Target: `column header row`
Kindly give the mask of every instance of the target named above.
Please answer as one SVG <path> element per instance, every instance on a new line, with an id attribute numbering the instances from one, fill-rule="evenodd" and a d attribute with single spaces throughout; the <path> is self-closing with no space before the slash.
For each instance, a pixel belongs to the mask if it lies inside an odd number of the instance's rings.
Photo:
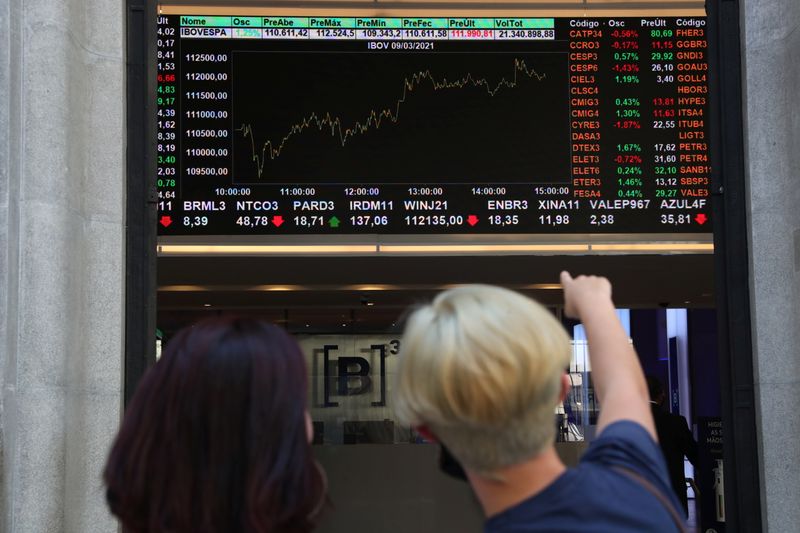
<path id="1" fill-rule="evenodd" d="M 554 29 L 554 18 L 348 18 L 326 17 L 240 17 L 218 16 L 185 16 L 180 16 L 180 25 L 186 27 L 230 27 L 253 28 L 310 28 L 385 29 Z"/>

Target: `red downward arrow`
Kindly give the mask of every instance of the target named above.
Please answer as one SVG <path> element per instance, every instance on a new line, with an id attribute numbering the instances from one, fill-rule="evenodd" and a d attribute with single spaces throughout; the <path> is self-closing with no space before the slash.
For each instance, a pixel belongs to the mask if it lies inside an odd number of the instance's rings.
<path id="1" fill-rule="evenodd" d="M 277 227 L 280 227 L 284 222 L 284 221 L 283 217 L 279 215 L 275 215 L 272 220 L 273 224 Z"/>
<path id="2" fill-rule="evenodd" d="M 467 219 L 467 221 L 470 225 L 471 226 L 475 226 L 478 222 L 479 220 L 477 216 L 475 215 L 469 215 Z"/>
<path id="3" fill-rule="evenodd" d="M 708 220 L 706 215 L 701 213 L 702 214 L 698 214 L 695 218 L 695 220 L 698 224 L 702 225 Z"/>
<path id="4" fill-rule="evenodd" d="M 171 216 L 166 216 L 166 215 L 161 217 L 159 221 L 162 226 L 167 227 L 171 225 L 172 221 Z"/>

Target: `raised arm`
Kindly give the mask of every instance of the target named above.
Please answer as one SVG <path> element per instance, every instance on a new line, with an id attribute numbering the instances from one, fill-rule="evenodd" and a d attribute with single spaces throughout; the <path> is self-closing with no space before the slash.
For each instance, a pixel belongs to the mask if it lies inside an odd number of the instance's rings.
<path id="1" fill-rule="evenodd" d="M 593 382 L 601 407 L 598 423 L 598 434 L 611 423 L 620 420 L 631 420 L 643 426 L 656 441 L 657 437 L 650 407 L 648 390 L 638 358 L 617 316 L 611 296 L 611 284 L 606 278 L 593 276 L 579 276 L 573 279 L 569 273 L 561 272 L 561 281 L 564 291 L 566 316 L 582 321 L 587 335 Z"/>

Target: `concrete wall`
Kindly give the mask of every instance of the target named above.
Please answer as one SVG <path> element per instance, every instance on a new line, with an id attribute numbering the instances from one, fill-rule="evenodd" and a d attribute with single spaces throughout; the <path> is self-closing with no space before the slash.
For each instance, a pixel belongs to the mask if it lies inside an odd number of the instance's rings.
<path id="1" fill-rule="evenodd" d="M 745 76 L 746 151 L 750 202 L 749 208 L 753 322 L 756 392 L 759 412 L 760 458 L 763 486 L 762 501 L 766 532 L 796 531 L 800 520 L 800 460 L 800 293 L 800 104 L 800 3 L 796 0 L 745 0 L 743 12 Z"/>
<path id="2" fill-rule="evenodd" d="M 7 350 L 7 321 L 2 317 L 7 317 L 9 308 L 8 277 L 9 252 L 8 248 L 9 222 L 8 214 L 9 208 L 10 142 L 10 98 L 8 98 L 11 81 L 10 59 L 11 55 L 10 44 L 11 40 L 9 23 L 10 7 L 7 1 L 3 0 L 0 3 L 0 388 L 0 429 L 7 416 L 4 411 L 3 391 L 5 390 L 5 365 Z M 4 432 L 0 430 L 0 503 L 1 507 L 6 501 L 5 492 L 7 477 L 4 467 L 5 445 Z M 2 515 L 0 517 L 0 527 L 4 524 Z"/>
<path id="3" fill-rule="evenodd" d="M 89 0 L 0 0 L 0 357 L 2 461 L 2 500 L 0 504 L 0 530 L 7 532 L 108 532 L 117 530 L 104 505 L 100 472 L 121 411 L 124 268 L 124 119 L 123 1 Z"/>

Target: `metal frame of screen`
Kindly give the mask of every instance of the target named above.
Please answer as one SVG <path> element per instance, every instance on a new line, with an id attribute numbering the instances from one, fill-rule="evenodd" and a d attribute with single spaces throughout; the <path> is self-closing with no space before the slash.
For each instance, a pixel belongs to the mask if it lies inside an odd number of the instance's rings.
<path id="1" fill-rule="evenodd" d="M 761 486 L 758 464 L 749 291 L 749 277 L 747 241 L 739 237 L 747 232 L 740 49 L 740 4 L 738 0 L 709 0 L 706 7 L 708 13 L 711 93 L 716 96 L 710 110 L 713 166 L 715 271 L 719 336 L 719 360 L 725 444 L 726 500 L 729 532 L 762 530 L 761 499 L 752 497 L 753 488 Z M 127 87 L 127 169 L 125 347 L 125 397 L 127 401 L 147 368 L 155 359 L 156 256 L 155 115 L 154 111 L 155 79 L 155 55 L 157 4 L 156 0 L 126 0 Z M 380 4 L 394 8 L 435 9 L 460 8 L 481 9 L 473 4 Z M 367 7 L 366 3 L 326 2 L 291 2 L 295 7 Z M 574 8 L 568 4 L 514 4 L 513 9 Z M 593 7 L 622 9 L 652 7 L 646 4 L 605 3 Z M 271 4 L 241 1 L 228 4 L 246 6 Z M 684 6 L 673 3 L 658 6 L 677 9 Z M 287 2 L 271 2 L 275 6 L 287 7 Z M 506 7 L 510 4 L 493 4 L 493 8 Z M 193 5 L 213 3 L 196 0 Z"/>
<path id="2" fill-rule="evenodd" d="M 753 488 L 762 486 L 759 471 L 753 356 L 751 332 L 750 277 L 748 259 L 747 226 L 747 199 L 744 155 L 741 53 L 740 4 L 739 0 L 710 0 L 707 4 L 709 35 L 710 67 L 710 90 L 716 97 L 711 107 L 711 144 L 714 167 L 712 174 L 712 209 L 717 221 L 714 230 L 715 254 L 715 275 L 718 324 L 719 367 L 722 398 L 722 417 L 725 436 L 724 446 L 725 492 L 728 531 L 760 531 L 762 527 L 761 500 L 753 495 Z"/>
<path id="3" fill-rule="evenodd" d="M 634 244 L 644 242 L 653 243 L 685 242 L 711 244 L 711 227 L 704 231 L 692 221 L 690 227 L 678 222 L 672 226 L 660 226 L 640 231 L 618 224 L 608 223 L 584 220 L 579 222 L 573 216 L 571 221 L 563 223 L 549 221 L 550 216 L 538 217 L 536 222 L 522 218 L 530 219 L 535 210 L 525 208 L 525 217 L 520 216 L 519 227 L 517 221 L 507 224 L 492 221 L 497 217 L 488 217 L 482 212 L 484 207 L 469 206 L 481 196 L 468 195 L 465 190 L 454 192 L 467 195 L 470 201 L 463 205 L 464 213 L 447 213 L 463 215 L 464 220 L 453 224 L 460 229 L 452 229 L 450 223 L 418 223 L 406 220 L 420 218 L 406 215 L 405 226 L 401 220 L 403 214 L 417 214 L 417 207 L 399 209 L 388 216 L 389 223 L 371 224 L 352 223 L 355 229 L 346 223 L 341 224 L 344 229 L 333 231 L 314 231 L 296 221 L 284 226 L 279 226 L 291 218 L 284 211 L 290 208 L 275 201 L 275 206 L 282 205 L 279 220 L 274 228 L 262 231 L 257 230 L 262 226 L 271 226 L 272 223 L 254 223 L 251 216 L 245 216 L 249 220 L 235 223 L 242 229 L 237 230 L 235 226 L 217 227 L 213 229 L 204 229 L 205 225 L 216 226 L 208 221 L 236 215 L 241 208 L 231 209 L 234 202 L 227 202 L 227 210 L 224 205 L 219 210 L 215 204 L 212 209 L 226 212 L 192 218 L 207 219 L 196 227 L 193 223 L 186 222 L 190 217 L 182 216 L 182 224 L 178 222 L 172 207 L 162 208 L 161 215 L 174 215 L 165 217 L 158 239 L 159 243 L 171 248 L 163 254 L 180 254 L 205 255 L 243 252 L 231 249 L 235 246 L 249 247 L 248 253 L 281 253 L 281 245 L 292 245 L 298 242 L 295 238 L 300 235 L 310 238 L 304 244 L 336 243 L 351 244 L 357 240 L 359 244 L 372 245 L 372 250 L 363 253 L 390 252 L 382 248 L 384 244 L 395 245 L 404 245 L 410 242 L 428 247 L 431 253 L 438 253 L 437 245 L 470 243 L 476 241 L 482 244 L 492 244 L 513 242 L 521 244 L 544 243 L 580 235 L 584 243 L 606 242 L 611 243 Z M 686 16 L 700 16 L 703 12 L 702 3 L 691 1 L 653 4 L 642 2 L 622 3 L 586 2 L 574 5 L 566 4 L 530 2 L 506 3 L 424 2 L 417 3 L 383 2 L 379 4 L 368 2 L 333 2 L 327 1 L 305 2 L 274 2 L 240 1 L 222 4 L 204 1 L 172 0 L 158 4 L 165 14 L 174 14 L 180 12 L 200 14 L 234 14 L 238 9 L 242 15 L 252 15 L 265 10 L 280 14 L 312 14 L 339 16 L 372 16 L 377 15 L 391 17 L 411 15 L 415 13 L 438 17 L 455 16 L 484 17 L 495 13 L 499 16 L 557 16 L 561 18 L 589 16 L 663 16 L 667 17 Z M 641 196 L 642 190 L 613 190 L 613 198 L 624 198 L 633 197 L 630 193 L 637 193 Z M 213 245 L 215 250 L 196 253 L 185 249 L 189 245 Z M 470 222 L 470 227 L 482 220 L 480 225 L 471 228 L 466 226 L 467 213 L 478 213 L 475 222 Z M 197 205 L 190 214 L 203 215 L 208 208 Z M 315 216 L 314 228 L 318 230 L 319 222 L 327 229 L 322 216 Z M 687 191 L 703 193 L 683 195 L 688 197 L 705 196 L 708 192 L 707 188 L 701 191 Z M 332 191 L 326 191 L 322 197 L 326 200 L 336 200 Z M 293 193 L 282 193 L 280 200 L 287 200 Z M 653 193 L 678 193 L 677 189 L 671 191 L 653 191 Z M 579 210 L 584 216 L 588 211 L 588 205 Z M 269 216 L 259 216 L 258 220 L 268 220 Z M 509 197 L 517 197 L 518 192 L 509 193 Z M 642 170 L 616 168 L 618 174 L 622 170 Z M 590 195 L 581 195 L 587 203 Z M 546 210 L 541 213 L 549 214 L 549 208 L 537 208 Z M 206 170 L 215 171 L 219 169 L 196 169 L 192 171 Z M 222 193 L 217 193 L 220 199 L 232 199 L 223 197 Z M 181 225 L 188 225 L 192 228 L 184 230 Z M 576 191 L 590 194 L 598 191 Z M 630 184 L 620 184 L 620 187 L 635 186 Z M 385 199 L 392 199 L 392 193 L 387 195 Z M 272 232 L 276 227 L 281 227 L 280 231 Z M 672 224 L 668 222 L 662 220 L 660 224 Z M 466 231 L 460 230 L 463 222 Z M 232 220 L 226 219 L 226 223 L 231 224 Z M 682 215 L 681 220 L 690 218 Z M 599 183 L 585 186 L 599 186 Z M 343 209 L 337 202 L 337 209 Z M 539 200 L 547 198 L 535 196 Z M 689 233 L 679 233 L 685 229 Z M 345 253 L 355 253 L 350 249 Z M 673 198 L 672 194 L 663 197 Z M 197 200 L 196 195 L 189 199 Z M 593 209 L 606 209 L 602 206 Z M 167 161 L 165 165 L 175 163 Z M 266 215 L 259 210 L 258 214 Z M 540 221 L 541 217 L 548 221 Z M 698 201 L 706 202 L 705 198 Z M 704 220 L 696 223 L 703 224 Z M 393 198 L 398 205 L 397 198 Z M 646 196 L 649 203 L 650 197 Z"/>
<path id="4" fill-rule="evenodd" d="M 126 0 L 126 120 L 127 128 L 126 181 L 126 234 L 124 396 L 127 404 L 147 367 L 155 361 L 156 259 L 156 208 L 155 109 L 153 96 L 156 92 L 155 75 L 155 57 L 153 44 L 156 40 L 156 2 L 152 0 Z"/>

